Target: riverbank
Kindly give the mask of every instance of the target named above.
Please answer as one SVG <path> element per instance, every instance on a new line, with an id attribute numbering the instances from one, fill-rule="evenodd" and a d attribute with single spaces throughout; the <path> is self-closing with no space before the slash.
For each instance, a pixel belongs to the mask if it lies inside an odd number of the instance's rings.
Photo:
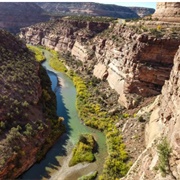
<path id="1" fill-rule="evenodd" d="M 85 124 L 92 127 L 104 132 L 106 136 L 106 141 L 108 149 L 108 155 L 105 162 L 102 175 L 99 176 L 100 179 L 111 179 L 120 178 L 124 176 L 127 172 L 132 163 L 128 161 L 129 159 L 128 155 L 125 149 L 125 145 L 123 142 L 121 134 L 115 124 L 119 121 L 118 112 L 113 114 L 110 113 L 104 110 L 103 105 L 97 99 L 97 94 L 90 93 L 98 86 L 98 82 L 91 77 L 93 79 L 88 78 L 88 76 L 84 77 L 85 78 L 80 77 L 80 74 L 76 74 L 73 70 L 68 71 L 61 66 L 65 62 L 65 58 L 56 62 L 56 67 L 53 63 L 49 64 L 57 69 L 58 69 L 58 65 L 64 70 L 72 80 L 75 86 L 77 91 L 76 106 L 78 110 L 79 115 Z M 60 58 L 56 51 L 51 50 L 52 54 L 56 56 L 56 60 Z M 71 60 L 71 64 L 67 64 L 70 68 L 72 64 Z M 122 113 L 121 115 L 122 119 L 123 117 Z"/>
<path id="2" fill-rule="evenodd" d="M 56 96 L 57 102 L 57 115 L 64 117 L 64 122 L 66 126 L 66 132 L 57 142 L 50 150 L 46 155 L 45 159 L 43 159 L 40 163 L 36 164 L 24 174 L 23 174 L 21 179 L 51 179 L 55 180 L 59 178 L 59 180 L 63 176 L 73 177 L 73 180 L 78 178 L 91 172 L 97 170 L 100 174 L 102 171 L 102 165 L 107 155 L 105 137 L 102 132 L 91 128 L 84 125 L 79 118 L 75 105 L 76 99 L 76 90 L 74 86 L 72 81 L 70 80 L 68 76 L 55 70 L 51 68 L 47 61 L 42 64 L 45 69 L 46 69 L 47 73 L 50 78 L 52 85 L 51 87 L 54 92 Z M 71 156 L 71 154 L 73 147 L 78 141 L 79 137 L 83 133 L 89 133 L 93 135 L 98 143 L 98 153 L 95 153 L 96 161 L 87 165 L 83 164 L 78 164 L 69 169 L 65 164 Z M 51 53 L 47 50 L 43 50 L 45 55 L 48 59 L 51 57 Z M 57 77 L 63 80 L 63 86 L 57 86 L 58 81 Z M 62 172 L 64 172 L 62 176 L 61 175 Z"/>

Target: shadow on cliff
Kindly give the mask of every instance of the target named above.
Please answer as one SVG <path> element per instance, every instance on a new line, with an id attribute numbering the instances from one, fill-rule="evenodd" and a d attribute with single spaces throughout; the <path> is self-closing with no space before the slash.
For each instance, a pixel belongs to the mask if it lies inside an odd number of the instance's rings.
<path id="1" fill-rule="evenodd" d="M 48 180 L 51 176 L 50 175 L 51 171 L 58 170 L 58 168 L 62 166 L 61 165 L 59 162 L 57 157 L 60 156 L 62 157 L 67 155 L 67 149 L 68 141 L 70 137 L 71 131 L 72 130 L 69 124 L 69 118 L 70 120 L 69 111 L 65 106 L 64 100 L 61 92 L 61 88 L 57 86 L 54 90 L 55 94 L 56 94 L 57 104 L 57 115 L 63 117 L 64 119 L 64 123 L 66 127 L 66 131 L 57 141 L 54 145 L 47 153 L 44 159 L 39 162 L 41 163 L 35 163 L 31 168 L 18 178 L 19 179 L 30 179 L 28 180 L 34 179 L 38 180 L 43 178 L 47 178 Z M 51 80 L 51 81 L 56 81 L 51 83 L 53 84 L 54 83 L 58 84 L 56 82 L 57 77 L 56 76 L 53 72 L 48 71 L 48 74 Z"/>

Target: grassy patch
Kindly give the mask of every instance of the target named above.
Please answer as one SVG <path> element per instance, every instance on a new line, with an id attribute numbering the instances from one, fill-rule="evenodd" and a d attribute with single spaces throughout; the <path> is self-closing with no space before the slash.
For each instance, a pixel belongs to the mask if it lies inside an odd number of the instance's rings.
<path id="1" fill-rule="evenodd" d="M 39 48 L 35 46 L 27 45 L 28 49 L 34 53 L 35 55 L 36 60 L 39 62 L 43 62 L 45 59 L 45 58 L 42 52 Z"/>
<path id="2" fill-rule="evenodd" d="M 65 66 L 63 62 L 63 58 L 59 56 L 58 52 L 55 51 L 48 48 L 46 48 L 47 50 L 51 52 L 52 56 L 52 57 L 49 61 L 49 65 L 54 69 L 57 71 L 63 72 L 67 72 L 67 68 Z"/>
<path id="3" fill-rule="evenodd" d="M 95 141 L 92 135 L 88 134 L 82 134 L 79 139 L 78 143 L 73 150 L 73 154 L 72 158 L 69 163 L 69 166 L 72 166 L 81 162 L 93 162 L 95 159 L 95 155 L 94 157 L 93 150 L 95 145 Z"/>

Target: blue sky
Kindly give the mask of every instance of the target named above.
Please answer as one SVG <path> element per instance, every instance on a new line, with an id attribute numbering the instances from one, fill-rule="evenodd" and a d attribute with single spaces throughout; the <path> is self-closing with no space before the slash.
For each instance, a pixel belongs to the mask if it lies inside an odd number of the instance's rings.
<path id="1" fill-rule="evenodd" d="M 143 1 L 139 0 L 139 3 L 138 1 L 134 2 L 136 1 L 132 1 L 126 0 L 126 2 L 122 2 L 125 0 L 119 1 L 109 0 L 103 1 L 105 0 L 95 0 L 92 2 L 97 2 L 105 4 L 114 4 L 122 6 L 132 6 L 143 7 L 147 7 L 156 9 L 156 2 L 146 2 L 145 0 Z M 86 2 L 88 1 L 83 1 Z"/>
<path id="2" fill-rule="evenodd" d="M 151 2 L 147 2 L 146 0 L 139 0 L 135 2 L 135 1 L 127 0 L 125 1 L 127 2 L 122 2 L 126 0 L 119 0 L 120 1 L 114 0 L 52 0 L 54 1 L 46 0 L 18 0 L 18 2 L 94 2 L 106 4 L 114 4 L 122 6 L 131 6 L 144 7 L 148 7 L 156 9 L 156 2 L 155 0 L 151 0 Z M 10 0 L 11 3 L 12 2 L 17 2 L 17 0 Z M 3 0 L 8 2 L 9 0 Z M 162 0 L 158 0 L 156 1 L 160 1 Z"/>
<path id="3" fill-rule="evenodd" d="M 156 2 L 115 2 L 115 4 L 122 6 L 134 6 L 143 7 L 147 7 L 154 8 L 155 10 L 156 6 Z"/>

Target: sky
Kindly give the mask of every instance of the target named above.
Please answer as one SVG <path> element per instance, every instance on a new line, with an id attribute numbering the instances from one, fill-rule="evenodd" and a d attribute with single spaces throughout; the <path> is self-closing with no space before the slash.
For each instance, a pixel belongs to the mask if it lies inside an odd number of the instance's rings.
<path id="1" fill-rule="evenodd" d="M 114 1 L 114 3 L 113 2 L 113 1 L 107 1 L 106 3 L 104 0 L 104 3 L 110 4 L 117 4 L 115 5 L 126 6 L 130 6 L 145 7 L 154 8 L 155 10 L 156 6 L 156 2 L 145 2 L 147 1 L 137 2 L 138 1 L 134 2 L 127 2 L 129 1 L 123 2 L 120 1 L 116 2 Z"/>
<path id="2" fill-rule="evenodd" d="M 54 1 L 48 0 L 18 0 L 18 2 L 94 2 L 106 4 L 113 4 L 123 6 L 132 6 L 143 7 L 147 7 L 156 9 L 156 2 L 162 2 L 165 0 L 151 0 L 151 2 L 148 1 L 150 0 L 139 0 L 135 1 L 129 0 L 118 0 L 120 1 L 116 0 L 52 0 Z M 17 2 L 17 0 L 10 0 L 10 2 Z M 174 1 L 172 0 L 167 0 L 170 1 Z M 1 1 L 5 1 L 7 0 L 3 0 Z"/>
<path id="3" fill-rule="evenodd" d="M 150 0 L 152 2 L 148 2 L 149 0 L 135 0 L 137 1 L 129 0 L 53 0 L 53 2 L 94 2 L 106 4 L 113 4 L 123 6 L 132 6 L 143 7 L 147 7 L 156 9 L 156 2 L 162 1 L 162 2 L 165 0 Z M 40 1 L 51 2 L 51 0 L 34 0 L 39 2 Z"/>

